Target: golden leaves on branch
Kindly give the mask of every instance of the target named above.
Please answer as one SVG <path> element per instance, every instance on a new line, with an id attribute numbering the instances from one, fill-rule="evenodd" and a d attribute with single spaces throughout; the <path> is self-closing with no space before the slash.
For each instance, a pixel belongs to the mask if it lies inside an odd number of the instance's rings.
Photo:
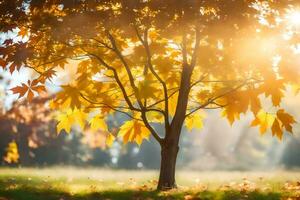
<path id="1" fill-rule="evenodd" d="M 156 111 L 150 111 L 146 113 L 146 116 L 149 122 L 158 123 L 162 123 L 164 122 L 164 118 L 162 114 L 163 113 L 159 113 Z"/>
<path id="2" fill-rule="evenodd" d="M 253 121 L 252 120 L 251 126 L 259 126 L 259 127 L 261 134 L 263 134 L 268 130 L 266 129 L 271 128 L 272 134 L 274 136 L 275 136 L 281 140 L 283 136 L 284 131 L 288 132 L 293 133 L 292 126 L 296 122 L 294 118 L 290 114 L 286 113 L 283 109 L 279 109 L 275 114 L 268 113 L 262 110 L 258 113 Z"/>
<path id="3" fill-rule="evenodd" d="M 262 110 L 260 110 L 257 115 L 256 115 L 254 120 L 251 122 L 251 126 L 259 126 L 260 133 L 263 134 L 267 131 L 267 129 L 271 127 L 275 119 L 275 116 Z"/>
<path id="4" fill-rule="evenodd" d="M 91 129 L 95 131 L 99 129 L 107 131 L 107 125 L 104 119 L 105 118 L 103 118 L 99 116 L 97 116 L 93 117 L 90 121 L 90 123 Z"/>
<path id="5" fill-rule="evenodd" d="M 65 85 L 61 86 L 62 90 L 56 94 L 56 98 L 51 101 L 50 106 L 53 109 L 58 109 L 56 108 L 65 109 L 69 108 L 73 109 L 77 108 L 81 108 L 82 104 L 80 93 L 80 89 L 75 86 L 69 85 Z"/>
<path id="6" fill-rule="evenodd" d="M 205 113 L 203 112 L 200 113 L 199 111 L 189 116 L 185 119 L 185 124 L 188 130 L 189 131 L 190 131 L 194 128 L 198 129 L 202 129 L 203 127 L 203 120 L 205 117 Z"/>
<path id="7" fill-rule="evenodd" d="M 277 117 L 278 119 L 275 125 L 273 123 L 272 129 L 273 135 L 275 135 L 280 139 L 282 139 L 283 131 L 283 129 L 291 133 L 293 133 L 292 126 L 292 124 L 296 123 L 295 119 L 291 115 L 287 113 L 282 109 L 281 109 L 277 111 Z"/>
<path id="8" fill-rule="evenodd" d="M 64 130 L 68 133 L 70 133 L 71 129 L 71 128 L 74 124 L 78 124 L 82 130 L 83 129 L 84 129 L 87 116 L 87 114 L 81 110 L 80 110 L 76 108 L 74 110 L 70 109 L 69 109 L 65 112 L 58 115 L 57 118 L 58 123 L 57 126 L 57 133 L 59 133 L 63 130 Z"/>
<path id="9" fill-rule="evenodd" d="M 138 86 L 139 90 L 140 98 L 143 99 L 147 99 L 149 98 L 156 99 L 156 95 L 158 92 L 159 91 L 153 82 L 154 81 L 147 80 L 143 80 L 145 81 L 140 82 Z"/>
<path id="10" fill-rule="evenodd" d="M 115 139 L 114 135 L 108 131 L 108 128 L 105 120 L 104 117 L 99 116 L 97 115 L 88 120 L 88 113 L 85 113 L 83 110 L 75 108 L 76 109 L 69 109 L 65 112 L 58 114 L 57 119 L 58 122 L 57 127 L 57 131 L 58 135 L 62 130 L 66 130 L 66 133 L 70 133 L 73 126 L 75 125 L 79 125 L 80 129 L 84 132 L 85 135 L 91 134 L 95 134 L 95 137 L 99 131 L 105 136 L 105 140 L 106 145 L 110 147 L 113 143 Z M 89 128 L 86 127 L 86 122 L 89 121 Z M 94 137 L 90 137 L 86 136 L 85 138 L 92 138 Z"/>
<path id="11" fill-rule="evenodd" d="M 269 97 L 270 95 L 273 105 L 275 106 L 279 106 L 281 101 L 284 96 L 283 91 L 285 87 L 284 86 L 284 81 L 282 80 L 277 80 L 277 79 L 273 77 L 274 78 L 269 78 L 267 77 L 263 84 L 260 88 L 265 94 L 266 97 Z"/>
<path id="12" fill-rule="evenodd" d="M 136 120 L 133 120 L 125 122 L 120 128 L 119 135 L 119 136 L 123 138 L 123 141 L 125 144 L 129 142 L 135 142 L 139 145 L 141 145 L 143 140 L 145 139 L 149 139 L 150 133 L 148 129 L 146 127 L 143 122 Z"/>
<path id="13" fill-rule="evenodd" d="M 255 114 L 261 109 L 261 103 L 259 98 L 258 97 L 258 92 L 254 90 L 250 89 L 248 90 L 242 91 L 232 92 L 220 99 L 218 103 L 223 104 L 221 105 L 226 105 L 224 109 L 223 110 L 222 115 L 226 117 L 229 121 L 232 125 L 234 121 L 240 119 L 240 114 L 243 113 L 245 114 L 249 109 Z"/>
<path id="14" fill-rule="evenodd" d="M 282 80 L 278 80 L 274 78 L 267 77 L 263 84 L 257 89 L 250 89 L 242 91 L 233 92 L 225 96 L 217 102 L 221 104 L 226 104 L 222 114 L 228 119 L 231 124 L 240 118 L 240 114 L 242 113 L 246 114 L 249 109 L 255 115 L 255 119 L 252 121 L 251 126 L 259 126 L 260 133 L 262 134 L 266 133 L 268 129 L 271 129 L 273 137 L 274 135 L 281 140 L 283 136 L 284 131 L 292 133 L 292 125 L 296 122 L 294 118 L 290 114 L 286 113 L 283 109 L 279 109 L 276 113 L 269 113 L 263 110 L 262 109 L 261 101 L 259 95 L 260 94 L 265 94 L 266 97 L 271 97 L 271 99 L 273 106 L 278 107 L 284 96 L 283 91 L 285 86 Z"/>
<path id="15" fill-rule="evenodd" d="M 90 126 L 93 131 L 96 132 L 100 130 L 105 133 L 106 137 L 105 144 L 109 147 L 111 147 L 115 139 L 115 136 L 111 133 L 109 132 L 106 121 L 105 121 L 104 117 L 103 117 L 96 115 L 90 121 Z"/>

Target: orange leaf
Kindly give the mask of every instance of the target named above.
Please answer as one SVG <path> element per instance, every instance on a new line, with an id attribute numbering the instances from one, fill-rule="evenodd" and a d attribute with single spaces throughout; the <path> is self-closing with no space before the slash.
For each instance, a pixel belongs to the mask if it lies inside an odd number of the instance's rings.
<path id="1" fill-rule="evenodd" d="M 31 87 L 31 89 L 39 93 L 39 94 L 45 91 L 46 91 L 45 86 L 41 85 L 37 85 L 39 86 L 35 86 Z"/>
<path id="2" fill-rule="evenodd" d="M 281 128 L 278 120 L 276 119 L 275 119 L 271 128 L 273 136 L 276 135 L 281 141 L 283 133 L 283 132 Z"/>
<path id="3" fill-rule="evenodd" d="M 0 65 L 4 70 L 7 64 L 6 61 L 0 58 Z"/>
<path id="4" fill-rule="evenodd" d="M 29 88 L 26 84 L 22 83 L 22 86 L 17 86 L 9 90 L 13 91 L 13 94 L 19 94 L 19 97 L 17 98 L 20 98 L 24 96 L 28 90 Z"/>
<path id="5" fill-rule="evenodd" d="M 34 96 L 34 94 L 30 88 L 28 91 L 27 98 L 29 102 L 31 102 Z"/>
<path id="6" fill-rule="evenodd" d="M 296 123 L 295 119 L 291 115 L 287 113 L 282 109 L 281 109 L 277 111 L 277 116 L 280 121 L 281 121 L 282 125 L 288 132 L 293 133 L 292 126 L 292 124 Z"/>

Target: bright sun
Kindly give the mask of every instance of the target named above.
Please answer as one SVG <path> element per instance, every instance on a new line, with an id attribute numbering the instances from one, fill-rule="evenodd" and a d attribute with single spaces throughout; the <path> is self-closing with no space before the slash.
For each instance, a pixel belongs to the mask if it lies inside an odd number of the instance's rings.
<path id="1" fill-rule="evenodd" d="M 292 10 L 288 11 L 288 12 L 286 16 L 287 21 L 288 19 L 288 23 L 289 23 L 293 26 L 300 26 L 300 10 Z"/>

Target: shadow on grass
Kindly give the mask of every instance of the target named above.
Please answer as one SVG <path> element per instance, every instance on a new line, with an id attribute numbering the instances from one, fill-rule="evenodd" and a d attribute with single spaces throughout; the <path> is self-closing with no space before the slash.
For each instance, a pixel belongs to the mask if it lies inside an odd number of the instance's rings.
<path id="1" fill-rule="evenodd" d="M 194 200 L 208 200 L 212 199 L 217 200 L 238 200 L 242 199 L 257 200 L 280 200 L 282 196 L 278 193 L 265 193 L 265 194 L 257 192 L 241 193 L 237 191 L 221 192 L 208 191 L 190 195 L 186 192 L 182 193 L 179 192 L 167 194 L 162 194 L 156 191 L 137 191 L 133 190 L 115 191 L 105 191 L 97 193 L 88 193 L 72 195 L 68 193 L 57 190 L 35 190 L 27 188 L 19 188 L 12 190 L 0 190 L 0 199 L 7 200 L 5 199 L 12 200 L 99 200 L 103 199 L 108 200 L 141 200 L 145 199 L 149 200 L 153 199 L 166 200 L 175 200 L 179 199 Z"/>
<path id="2" fill-rule="evenodd" d="M 169 192 L 160 192 L 153 190 L 106 190 L 99 192 L 84 192 L 75 194 L 71 194 L 57 183 L 49 183 L 48 186 L 41 183 L 43 182 L 33 181 L 29 184 L 25 180 L 19 179 L 17 181 L 5 180 L 0 180 L 0 200 L 155 200 L 175 200 L 179 199 L 192 200 L 238 200 L 242 199 L 257 200 L 280 200 L 282 196 L 280 193 L 245 192 L 233 191 L 185 191 L 177 190 Z"/>

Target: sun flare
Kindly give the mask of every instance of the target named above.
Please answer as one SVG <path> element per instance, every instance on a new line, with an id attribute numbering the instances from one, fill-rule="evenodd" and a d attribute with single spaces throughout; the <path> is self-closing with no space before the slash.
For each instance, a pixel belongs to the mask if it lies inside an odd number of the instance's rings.
<path id="1" fill-rule="evenodd" d="M 286 16 L 286 18 L 288 22 L 289 23 L 293 26 L 300 26 L 300 10 L 292 10 L 288 11 L 288 12 Z"/>

